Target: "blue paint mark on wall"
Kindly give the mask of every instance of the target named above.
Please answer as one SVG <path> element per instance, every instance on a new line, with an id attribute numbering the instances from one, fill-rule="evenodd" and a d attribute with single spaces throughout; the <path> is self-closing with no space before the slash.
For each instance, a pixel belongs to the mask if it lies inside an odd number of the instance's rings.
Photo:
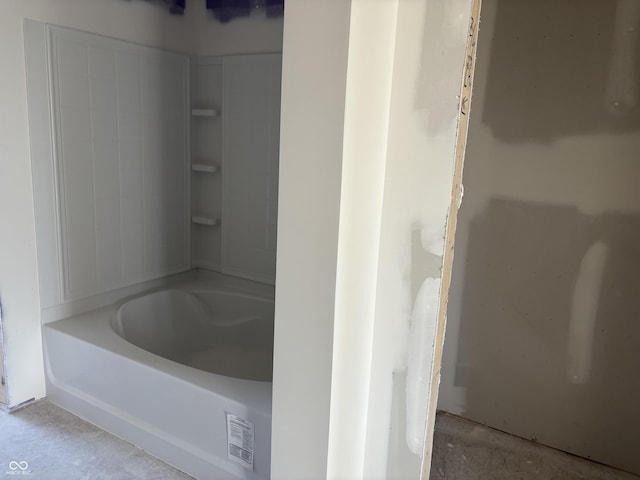
<path id="1" fill-rule="evenodd" d="M 252 11 L 257 10 L 264 9 L 267 18 L 281 17 L 284 13 L 284 0 L 206 0 L 206 7 L 212 14 L 215 19 L 222 23 L 226 23 L 236 18 L 247 17 L 251 15 Z M 177 15 L 183 15 L 186 8 L 186 0 L 145 0 L 167 9 L 170 14 Z"/>

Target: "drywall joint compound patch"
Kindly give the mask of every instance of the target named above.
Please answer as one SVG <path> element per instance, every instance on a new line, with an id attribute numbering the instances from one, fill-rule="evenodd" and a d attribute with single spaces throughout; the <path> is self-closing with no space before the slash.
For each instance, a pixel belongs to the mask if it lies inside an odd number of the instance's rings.
<path id="1" fill-rule="evenodd" d="M 255 431 L 253 423 L 240 417 L 226 413 L 227 425 L 227 440 L 228 458 L 246 468 L 253 471 L 254 465 L 254 455 Z"/>

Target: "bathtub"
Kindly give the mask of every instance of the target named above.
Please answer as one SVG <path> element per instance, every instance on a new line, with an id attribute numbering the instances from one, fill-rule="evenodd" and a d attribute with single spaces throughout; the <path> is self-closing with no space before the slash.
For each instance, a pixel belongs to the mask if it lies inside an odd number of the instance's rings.
<path id="1" fill-rule="evenodd" d="M 43 330 L 47 379 L 47 397 L 54 403 L 145 450 L 158 458 L 199 479 L 268 479 L 270 475 L 271 387 L 273 331 L 273 303 L 272 288 L 238 280 L 225 281 L 222 275 L 215 280 L 191 280 L 167 289 L 151 291 L 88 312 L 45 324 Z"/>

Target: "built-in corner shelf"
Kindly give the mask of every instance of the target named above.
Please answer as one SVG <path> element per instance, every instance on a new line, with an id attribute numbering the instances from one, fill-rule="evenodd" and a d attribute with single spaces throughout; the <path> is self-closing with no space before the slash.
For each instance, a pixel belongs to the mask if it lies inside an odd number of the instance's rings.
<path id="1" fill-rule="evenodd" d="M 217 165 L 206 163 L 192 163 L 191 168 L 193 172 L 210 173 L 215 173 L 219 171 L 219 167 Z"/>
<path id="2" fill-rule="evenodd" d="M 191 222 L 194 224 L 206 226 L 215 226 L 219 225 L 219 219 L 215 218 L 205 215 L 197 214 L 191 217 Z"/>
<path id="3" fill-rule="evenodd" d="M 209 108 L 192 108 L 191 113 L 192 116 L 201 117 L 215 117 L 219 115 L 219 111 L 217 109 Z"/>

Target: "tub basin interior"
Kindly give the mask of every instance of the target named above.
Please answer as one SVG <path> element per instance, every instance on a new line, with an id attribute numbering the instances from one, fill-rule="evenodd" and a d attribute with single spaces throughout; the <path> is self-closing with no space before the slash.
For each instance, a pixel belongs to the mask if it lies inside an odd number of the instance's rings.
<path id="1" fill-rule="evenodd" d="M 209 372 L 242 379 L 268 382 L 272 380 L 273 348 L 273 324 L 274 304 L 270 300 L 232 292 L 213 291 L 189 292 L 178 290 L 163 290 L 127 301 L 118 308 L 112 326 L 116 333 L 129 342 L 145 350 L 173 361 Z"/>

